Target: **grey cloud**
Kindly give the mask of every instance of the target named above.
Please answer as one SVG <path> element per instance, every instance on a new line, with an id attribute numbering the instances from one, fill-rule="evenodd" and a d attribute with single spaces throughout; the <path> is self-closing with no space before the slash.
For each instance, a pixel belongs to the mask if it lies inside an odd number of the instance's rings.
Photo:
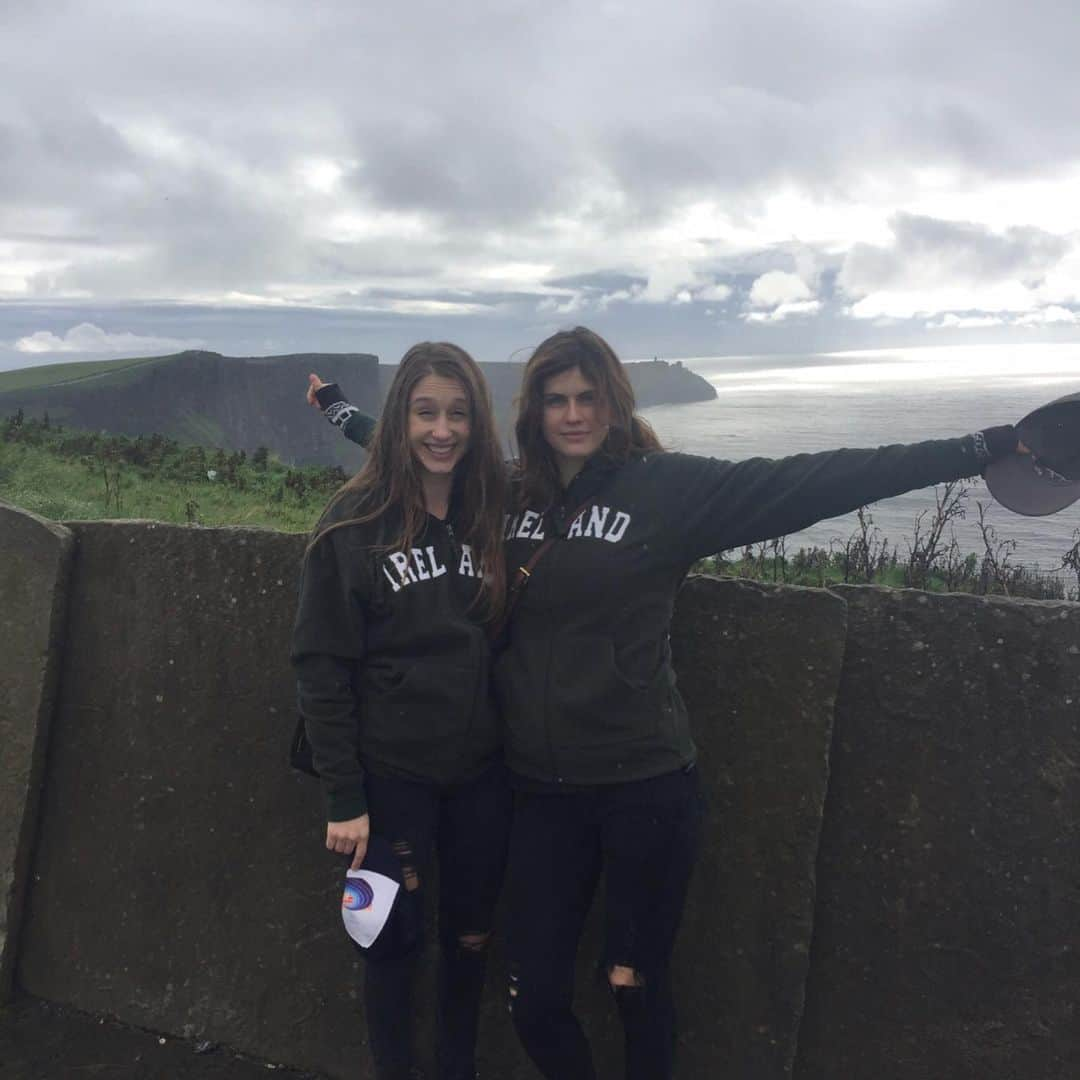
<path id="1" fill-rule="evenodd" d="M 135 167 L 135 157 L 116 129 L 76 101 L 56 98 L 46 103 L 36 102 L 19 114 L 10 109 L 7 118 L 0 114 L 0 195 L 7 207 L 66 202 L 77 194 L 94 197 L 125 171 Z"/>
<path id="2" fill-rule="evenodd" d="M 647 283 L 647 279 L 639 275 L 626 274 L 619 271 L 594 271 L 592 272 L 570 275 L 549 279 L 544 283 L 554 288 L 589 290 L 605 293 L 637 287 L 644 287 Z"/>
<path id="3" fill-rule="evenodd" d="M 433 212 L 458 224 L 495 223 L 573 205 L 575 184 L 589 161 L 557 161 L 551 140 L 534 129 L 501 126 L 496 117 L 432 113 L 418 126 L 391 123 L 375 125 L 354 135 L 353 146 L 363 161 L 348 177 L 349 184 L 378 203 Z"/>
<path id="4" fill-rule="evenodd" d="M 839 276 L 839 286 L 850 295 L 859 295 L 922 279 L 925 286 L 944 281 L 960 285 L 993 283 L 1014 278 L 1027 281 L 1035 280 L 1061 260 L 1071 246 L 1069 240 L 1032 227 L 1012 227 L 999 234 L 977 224 L 941 220 L 902 212 L 890 220 L 896 242 L 888 248 L 865 244 L 855 245 L 848 254 Z"/>
<path id="5" fill-rule="evenodd" d="M 83 289 L 99 300 L 251 292 L 316 283 L 353 305 L 358 297 L 448 297 L 476 266 L 525 260 L 553 267 L 544 285 L 594 299 L 640 288 L 653 251 L 609 256 L 602 245 L 661 222 L 689 200 L 711 199 L 748 228 L 767 196 L 781 186 L 840 199 L 866 175 L 901 190 L 907 170 L 931 166 L 967 171 L 976 183 L 1014 174 L 1046 175 L 1080 160 L 1074 89 L 1080 30 L 1072 3 L 953 0 L 946 4 L 883 5 L 831 0 L 814 6 L 781 0 L 751 10 L 710 3 L 501 3 L 378 5 L 192 1 L 182 8 L 116 0 L 105 6 L 64 3 L 13 7 L 0 40 L 0 238 L 29 248 L 76 248 L 66 269 L 44 271 L 32 284 L 44 294 Z M 1000 232 L 912 218 L 898 220 L 894 246 L 853 250 L 840 282 L 863 289 L 896 279 L 905 258 L 931 259 L 956 277 L 1036 276 L 1060 258 L 1060 239 L 1033 229 Z M 359 236 L 341 243 L 306 232 L 290 170 L 307 157 L 330 158 L 347 170 L 340 209 L 423 212 L 425 224 L 415 237 Z M 714 237 L 702 236 L 697 273 L 734 285 L 737 299 L 768 269 L 797 270 L 796 253 L 776 247 L 730 255 Z M 678 342 L 695 314 L 612 303 L 604 316 L 655 342 L 647 317 Z M 479 303 L 514 312 L 523 335 L 539 325 L 532 291 L 481 289 Z M 191 148 L 178 158 L 130 135 L 139 129 L 179 136 Z M 601 250 L 577 251 L 560 218 L 580 223 Z M 724 339 L 704 321 L 692 333 L 718 347 Z M 817 255 L 826 283 L 843 255 Z"/>
<path id="6" fill-rule="evenodd" d="M 53 234 L 38 232 L 22 232 L 14 230 L 5 232 L 5 237 L 13 243 L 17 244 L 21 243 L 46 246 L 54 245 L 95 247 L 103 245 L 103 237 L 99 235 L 68 234 L 60 232 Z"/>

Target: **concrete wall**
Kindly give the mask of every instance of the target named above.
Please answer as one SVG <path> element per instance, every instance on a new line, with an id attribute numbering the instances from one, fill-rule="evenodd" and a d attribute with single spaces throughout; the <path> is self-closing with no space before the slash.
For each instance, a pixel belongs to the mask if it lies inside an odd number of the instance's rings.
<path id="1" fill-rule="evenodd" d="M 681 595 L 672 646 L 697 733 L 710 805 L 707 836 L 676 958 L 681 1021 L 680 1075 L 777 1078 L 1070 1077 L 1078 1074 L 1075 1003 L 1080 995 L 1077 832 L 1080 827 L 1080 606 L 849 589 L 828 592 L 694 578 Z M 224 1043 L 261 1058 L 345 1076 L 367 1076 L 358 968 L 337 921 L 341 867 L 322 848 L 321 805 L 316 785 L 289 772 L 283 756 L 293 722 L 291 678 L 285 658 L 301 538 L 243 530 L 209 530 L 126 522 L 68 524 L 76 542 L 47 776 L 20 945 L 19 982 L 32 994 L 158 1030 Z M 536 1076 L 518 1049 L 503 1008 L 503 958 L 496 948 L 481 1045 L 489 1074 L 514 1080 Z M 595 916 L 582 952 L 579 1002 L 601 1059 L 616 1069 L 620 1041 L 608 999 L 590 976 L 600 948 Z M 41 741 L 48 718 L 19 699 L 19 721 Z M 6 649 L 0 657 L 0 685 L 22 685 L 23 674 Z M 2 555 L 26 560 L 35 543 L 5 537 Z"/>
<path id="2" fill-rule="evenodd" d="M 23 899 L 25 895 L 49 728 L 53 711 L 66 603 L 66 592 L 73 538 L 67 529 L 0 503 L 0 765 L 0 1003 L 10 991 L 19 934 Z"/>
<path id="3" fill-rule="evenodd" d="M 819 868 L 817 918 L 798 1075 L 806 1080 L 868 1077 L 889 1080 L 1080 1077 L 1080 605 L 922 594 L 917 592 L 844 587 L 848 611 L 848 641 L 839 696 Z"/>

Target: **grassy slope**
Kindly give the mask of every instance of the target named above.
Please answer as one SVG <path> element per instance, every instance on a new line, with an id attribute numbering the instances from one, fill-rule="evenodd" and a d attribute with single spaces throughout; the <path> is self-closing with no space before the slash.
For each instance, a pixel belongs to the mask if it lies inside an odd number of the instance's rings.
<path id="1" fill-rule="evenodd" d="M 244 491 L 210 480 L 188 482 L 144 477 L 136 467 L 120 466 L 120 510 L 113 500 L 106 502 L 104 473 L 99 461 L 92 465 L 67 460 L 40 447 L 0 442 L 0 499 L 54 520 L 88 520 L 126 518 L 142 518 L 181 524 L 188 523 L 188 504 L 194 502 L 196 523 L 215 526 L 232 525 L 269 528 L 292 532 L 305 532 L 312 527 L 328 497 L 325 493 L 307 493 L 303 498 L 288 490 L 278 502 L 271 495 L 279 486 L 283 470 L 273 468 Z"/>
<path id="2" fill-rule="evenodd" d="M 226 443 L 221 425 L 204 415 L 190 410 L 177 413 L 174 427 L 175 437 L 180 441 L 206 446 L 218 446 Z"/>
<path id="3" fill-rule="evenodd" d="M 154 364 L 173 359 L 169 356 L 160 357 L 131 358 L 44 365 L 0 373 L 0 394 L 12 391 L 24 391 L 77 382 L 110 374 Z"/>

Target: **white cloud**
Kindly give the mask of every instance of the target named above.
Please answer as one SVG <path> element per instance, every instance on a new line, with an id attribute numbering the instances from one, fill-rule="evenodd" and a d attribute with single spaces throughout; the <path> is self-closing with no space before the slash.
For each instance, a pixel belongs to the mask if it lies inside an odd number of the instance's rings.
<path id="1" fill-rule="evenodd" d="M 951 312 L 946 314 L 937 322 L 930 321 L 926 323 L 927 329 L 963 329 L 980 328 L 1004 324 L 1004 320 L 997 316 L 960 316 Z"/>
<path id="2" fill-rule="evenodd" d="M 539 302 L 536 307 L 537 311 L 543 313 L 551 313 L 563 315 L 575 313 L 584 307 L 585 301 L 581 293 L 575 293 L 566 298 L 562 299 L 554 297 L 547 297 Z"/>
<path id="3" fill-rule="evenodd" d="M 1059 305 L 1050 305 L 1020 314 L 1015 313 L 963 315 L 948 311 L 938 319 L 926 322 L 926 329 L 970 329 L 1004 325 L 1031 327 L 1042 327 L 1054 325 L 1080 325 L 1080 316 L 1075 312 Z"/>
<path id="4" fill-rule="evenodd" d="M 44 353 L 129 353 L 171 351 L 205 348 L 205 342 L 197 339 L 178 339 L 139 335 L 128 332 L 110 333 L 91 323 L 81 323 L 72 327 L 62 336 L 46 331 L 39 331 L 15 340 L 14 349 L 19 352 L 35 354 Z"/>
<path id="5" fill-rule="evenodd" d="M 751 288 L 748 301 L 754 308 L 773 308 L 777 306 L 811 300 L 813 295 L 806 283 L 797 274 L 778 270 L 771 270 L 756 279 Z"/>
<path id="6" fill-rule="evenodd" d="M 1056 305 L 1051 305 L 1037 311 L 1031 312 L 1015 320 L 1017 325 L 1027 326 L 1068 325 L 1075 325 L 1080 324 L 1080 319 L 1072 310 Z"/>
<path id="7" fill-rule="evenodd" d="M 900 212 L 891 218 L 892 242 L 885 245 L 857 244 L 846 253 L 837 281 L 839 289 L 855 300 L 848 312 L 859 319 L 927 317 L 943 313 L 967 313 L 965 317 L 1035 310 L 1045 302 L 1041 294 L 1047 277 L 1067 258 L 1072 240 L 1039 229 L 1018 226 L 996 231 L 981 223 L 948 221 Z"/>
<path id="8" fill-rule="evenodd" d="M 1038 288 L 1038 293 L 1041 300 L 1048 304 L 1080 304 L 1080 232 L 1071 237 L 1072 247 L 1068 254 L 1048 272 Z"/>
<path id="9" fill-rule="evenodd" d="M 711 302 L 723 302 L 727 300 L 731 297 L 733 291 L 731 287 L 725 284 L 717 283 L 698 289 L 695 294 L 695 298 L 700 301 Z"/>
<path id="10" fill-rule="evenodd" d="M 822 305 L 819 300 L 808 300 L 806 301 L 795 301 L 781 304 L 771 311 L 758 311 L 746 313 L 743 317 L 747 322 L 756 323 L 780 322 L 792 317 L 816 315 L 820 310 Z"/>
<path id="11" fill-rule="evenodd" d="M 640 294 L 640 299 L 645 302 L 656 303 L 673 301 L 692 284 L 696 276 L 691 259 L 672 257 L 659 260 L 649 267 L 647 285 Z"/>
<path id="12" fill-rule="evenodd" d="M 607 309 L 609 305 L 619 302 L 635 302 L 643 290 L 643 286 L 635 285 L 629 288 L 618 289 L 601 295 L 596 302 L 597 309 L 603 311 Z"/>
<path id="13" fill-rule="evenodd" d="M 893 318 L 898 319 L 925 318 L 948 312 L 982 313 L 1023 312 L 1034 309 L 1038 303 L 1036 293 L 1019 282 L 1007 282 L 996 285 L 981 287 L 954 287 L 894 289 L 874 291 L 848 308 L 848 314 L 857 319 Z"/>

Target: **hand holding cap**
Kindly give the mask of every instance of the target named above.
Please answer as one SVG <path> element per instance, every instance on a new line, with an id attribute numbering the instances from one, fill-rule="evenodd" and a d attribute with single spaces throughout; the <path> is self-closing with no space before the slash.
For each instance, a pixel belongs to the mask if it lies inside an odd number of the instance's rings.
<path id="1" fill-rule="evenodd" d="M 1028 414 L 1016 426 L 1018 441 L 1016 453 L 997 458 L 987 465 L 984 474 L 987 485 L 995 499 L 1010 510 L 1029 516 L 1043 516 L 1057 512 L 1080 499 L 1080 393 L 1074 393 L 1048 403 Z"/>

